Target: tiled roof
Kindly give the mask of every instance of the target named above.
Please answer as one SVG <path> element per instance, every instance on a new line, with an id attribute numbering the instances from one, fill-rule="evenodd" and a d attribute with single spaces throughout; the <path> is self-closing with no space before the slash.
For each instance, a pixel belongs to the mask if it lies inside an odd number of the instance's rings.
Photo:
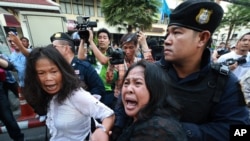
<path id="1" fill-rule="evenodd" d="M 55 4 L 52 4 L 54 3 L 50 0 L 0 0 L 3 2 L 10 2 L 17 3 L 30 4 L 45 5 L 51 6 L 55 6 Z"/>

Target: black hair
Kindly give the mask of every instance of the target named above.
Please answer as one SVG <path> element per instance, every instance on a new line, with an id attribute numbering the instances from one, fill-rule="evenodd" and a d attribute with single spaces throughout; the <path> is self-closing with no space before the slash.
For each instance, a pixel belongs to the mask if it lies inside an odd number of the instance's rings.
<path id="1" fill-rule="evenodd" d="M 146 106 L 139 111 L 138 116 L 138 120 L 144 120 L 149 118 L 155 114 L 162 116 L 177 117 L 179 117 L 180 107 L 180 106 L 172 96 L 166 86 L 167 84 L 167 80 L 166 75 L 163 69 L 153 63 L 151 63 L 145 60 L 142 60 L 138 62 L 133 64 L 124 75 L 123 83 L 130 71 L 136 67 L 140 66 L 144 68 L 144 75 L 146 86 L 148 90 L 150 95 L 150 99 Z"/>
<path id="2" fill-rule="evenodd" d="M 77 78 L 73 69 L 70 65 L 59 52 L 58 50 L 54 48 L 52 44 L 45 47 L 38 47 L 33 49 L 27 58 L 25 73 L 25 77 L 24 81 L 25 85 L 23 89 L 23 93 L 25 98 L 38 114 L 42 115 L 46 114 L 49 102 L 51 99 L 53 95 L 49 94 L 42 89 L 37 74 L 36 67 L 35 67 L 38 60 L 42 58 L 46 58 L 53 62 L 59 69 L 62 75 L 62 87 L 58 93 L 57 96 L 57 101 L 60 103 L 64 101 L 67 97 L 69 97 L 72 92 L 81 86 L 80 80 Z"/>
<path id="3" fill-rule="evenodd" d="M 120 45 L 122 45 L 129 42 L 133 42 L 134 45 L 137 45 L 138 43 L 137 37 L 137 33 L 130 33 L 123 35 L 120 41 Z"/>
<path id="4" fill-rule="evenodd" d="M 105 28 L 102 28 L 97 31 L 97 35 L 98 37 L 100 33 L 106 33 L 108 36 L 109 40 L 111 40 L 111 35 L 109 31 Z"/>
<path id="5" fill-rule="evenodd" d="M 25 39 L 28 43 L 29 41 L 30 40 L 26 37 L 21 37 L 20 40 L 21 40 Z"/>

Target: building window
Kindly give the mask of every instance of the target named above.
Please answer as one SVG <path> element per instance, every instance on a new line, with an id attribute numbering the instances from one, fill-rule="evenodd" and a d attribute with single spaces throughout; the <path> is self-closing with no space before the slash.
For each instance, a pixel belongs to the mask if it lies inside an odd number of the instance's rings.
<path id="1" fill-rule="evenodd" d="M 94 16 L 94 1 L 92 0 L 85 0 L 84 3 L 84 16 Z"/>
<path id="2" fill-rule="evenodd" d="M 101 0 L 97 0 L 97 7 L 98 17 L 104 17 L 104 15 L 102 11 L 101 10 Z"/>
<path id="3" fill-rule="evenodd" d="M 71 4 L 71 0 L 60 0 L 61 12 L 65 14 L 71 14 L 72 12 Z"/>
<path id="4" fill-rule="evenodd" d="M 79 15 L 83 15 L 83 1 L 81 0 L 73 0 L 72 3 L 73 10 L 73 14 Z"/>

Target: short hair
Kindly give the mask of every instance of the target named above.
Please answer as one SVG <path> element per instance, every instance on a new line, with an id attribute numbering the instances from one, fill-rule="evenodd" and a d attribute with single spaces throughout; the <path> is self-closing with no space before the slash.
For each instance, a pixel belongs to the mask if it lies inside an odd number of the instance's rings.
<path id="1" fill-rule="evenodd" d="M 59 69 L 62 74 L 62 87 L 60 91 L 58 92 L 57 97 L 58 102 L 60 103 L 66 99 L 71 93 L 74 90 L 80 87 L 81 85 L 80 80 L 77 78 L 73 69 L 70 65 L 59 52 L 58 50 L 54 48 L 52 44 L 45 47 L 39 47 L 35 48 L 32 50 L 27 58 L 25 73 L 25 77 L 24 81 L 25 85 L 23 91 L 23 93 L 26 99 L 30 104 L 35 109 L 38 114 L 46 114 L 48 105 L 49 102 L 52 97 L 51 95 L 47 93 L 41 88 L 40 84 L 41 84 L 37 76 L 36 67 L 35 67 L 38 60 L 42 58 L 46 58 L 53 62 Z"/>
<path id="2" fill-rule="evenodd" d="M 20 40 L 21 40 L 25 39 L 28 43 L 29 41 L 30 40 L 26 37 L 21 37 Z"/>
<path id="3" fill-rule="evenodd" d="M 179 104 L 175 101 L 169 92 L 168 88 L 166 87 L 167 83 L 167 79 L 164 70 L 155 64 L 149 62 L 145 60 L 142 60 L 138 62 L 131 65 L 125 74 L 123 80 L 123 84 L 125 79 L 128 75 L 130 71 L 139 66 L 144 68 L 144 75 L 146 86 L 148 90 L 150 95 L 150 99 L 146 106 L 140 110 L 138 116 L 138 120 L 141 119 L 146 119 L 151 117 L 155 112 L 159 113 L 163 116 L 174 116 L 178 117 L 180 108 Z"/>
<path id="4" fill-rule="evenodd" d="M 108 36 L 109 40 L 111 40 L 111 35 L 109 31 L 105 28 L 102 28 L 97 31 L 97 35 L 98 37 L 100 33 L 106 33 Z"/>
<path id="5" fill-rule="evenodd" d="M 134 45 L 137 45 L 138 43 L 137 37 L 137 33 L 130 33 L 123 35 L 120 41 L 121 46 L 122 45 L 129 42 L 133 42 Z"/>

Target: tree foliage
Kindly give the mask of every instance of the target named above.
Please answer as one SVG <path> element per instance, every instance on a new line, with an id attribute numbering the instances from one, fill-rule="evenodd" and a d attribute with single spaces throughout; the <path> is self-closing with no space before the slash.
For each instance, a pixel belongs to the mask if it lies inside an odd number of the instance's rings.
<path id="1" fill-rule="evenodd" d="M 228 11 L 225 13 L 224 14 L 220 27 L 228 29 L 228 33 L 227 37 L 226 42 L 228 42 L 231 36 L 232 32 L 233 31 L 239 29 L 243 27 L 249 27 L 250 25 L 250 7 L 242 5 L 234 4 L 228 6 Z"/>
<path id="2" fill-rule="evenodd" d="M 132 32 L 132 29 L 134 29 L 138 26 L 141 30 L 150 29 L 155 21 L 153 20 L 158 16 L 159 10 L 160 5 L 161 7 L 161 2 L 158 0 L 103 0 L 101 1 L 102 7 L 102 12 L 104 13 L 105 21 L 111 26 L 117 26 L 123 29 L 123 28 L 127 28 L 128 32 Z"/>

